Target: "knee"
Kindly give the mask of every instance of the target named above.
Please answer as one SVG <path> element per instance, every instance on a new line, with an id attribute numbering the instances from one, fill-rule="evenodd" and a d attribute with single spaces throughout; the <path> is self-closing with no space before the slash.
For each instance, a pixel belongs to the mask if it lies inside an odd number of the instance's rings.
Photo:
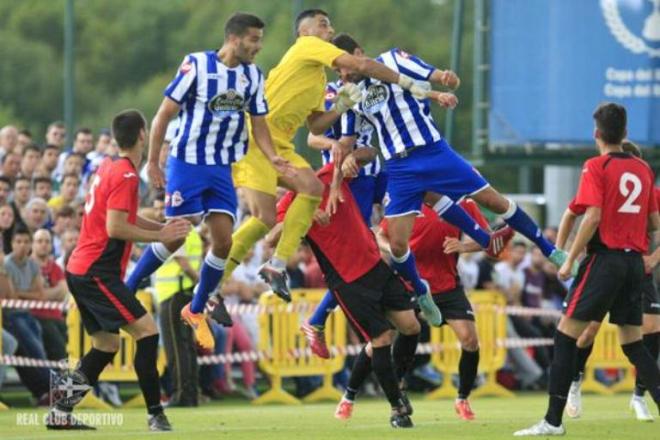
<path id="1" fill-rule="evenodd" d="M 413 318 L 413 319 L 407 321 L 400 327 L 398 329 L 400 333 L 407 336 L 411 336 L 418 335 L 421 331 L 421 325 L 417 319 Z"/>
<path id="2" fill-rule="evenodd" d="M 185 240 L 185 238 L 166 243 L 163 243 L 163 244 L 171 254 L 177 251 L 184 244 Z"/>
<path id="3" fill-rule="evenodd" d="M 403 257 L 407 253 L 409 248 L 407 240 L 400 237 L 390 237 L 390 250 L 393 256 L 398 257 L 396 258 Z"/>
<path id="4" fill-rule="evenodd" d="M 392 344 L 393 337 L 392 332 L 388 330 L 383 333 L 377 337 L 372 339 L 371 341 L 371 345 L 373 348 L 377 348 L 386 346 Z"/>
<path id="5" fill-rule="evenodd" d="M 303 184 L 300 192 L 315 197 L 322 197 L 324 189 L 323 183 L 315 176 L 313 178 L 306 181 Z"/>
<path id="6" fill-rule="evenodd" d="M 482 193 L 474 197 L 478 202 L 486 207 L 495 213 L 499 215 L 505 214 L 512 209 L 515 209 L 515 205 L 513 201 L 503 196 L 491 188 L 489 188 Z"/>
<path id="7" fill-rule="evenodd" d="M 214 241 L 212 244 L 211 250 L 214 255 L 220 258 L 226 258 L 228 255 L 232 245 L 232 239 L 230 234 L 228 236 Z"/>
<path id="8" fill-rule="evenodd" d="M 273 210 L 255 209 L 252 211 L 252 215 L 257 218 L 265 225 L 270 229 L 274 227 L 276 223 L 276 215 Z"/>
<path id="9" fill-rule="evenodd" d="M 463 350 L 467 351 L 474 352 L 479 350 L 479 345 L 478 338 L 476 333 L 469 333 L 462 337 L 460 343 L 461 341 L 461 346 Z"/>
<path id="10" fill-rule="evenodd" d="M 111 353 L 115 353 L 119 351 L 120 347 L 120 339 L 118 334 L 116 338 L 104 338 L 94 339 L 92 344 L 95 349 L 105 352 Z"/>

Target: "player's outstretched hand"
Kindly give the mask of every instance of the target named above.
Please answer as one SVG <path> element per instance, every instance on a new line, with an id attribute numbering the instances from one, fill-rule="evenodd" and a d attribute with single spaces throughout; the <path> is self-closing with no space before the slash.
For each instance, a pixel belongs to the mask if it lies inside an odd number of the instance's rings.
<path id="1" fill-rule="evenodd" d="M 346 83 L 338 90 L 333 109 L 337 112 L 341 114 L 345 113 L 347 111 L 362 100 L 362 92 L 358 86 L 352 83 Z"/>
<path id="2" fill-rule="evenodd" d="M 460 253 L 464 252 L 464 244 L 458 239 L 454 237 L 446 237 L 443 244 L 443 249 L 446 254 Z"/>
<path id="3" fill-rule="evenodd" d="M 271 162 L 273 166 L 279 174 L 289 177 L 295 177 L 297 174 L 297 169 L 287 160 L 281 157 L 276 155 L 271 158 Z"/>
<path id="4" fill-rule="evenodd" d="M 451 109 L 455 108 L 458 103 L 458 99 L 454 94 L 450 93 L 446 93 L 434 91 L 430 91 L 428 97 L 443 107 Z"/>
<path id="5" fill-rule="evenodd" d="M 147 172 L 151 185 L 157 189 L 163 189 L 165 185 L 165 177 L 163 171 L 158 163 L 148 162 L 147 165 Z"/>
<path id="6" fill-rule="evenodd" d="M 326 212 L 322 210 L 318 209 L 317 209 L 313 217 L 313 221 L 317 223 L 322 226 L 326 226 L 329 225 L 330 221 L 330 215 Z"/>
<path id="7" fill-rule="evenodd" d="M 344 159 L 345 153 L 343 148 L 340 142 L 339 141 L 335 141 L 333 140 L 331 144 L 332 144 L 330 151 L 331 157 L 332 162 L 336 164 L 342 164 Z"/>
<path id="8" fill-rule="evenodd" d="M 354 178 L 359 174 L 360 167 L 355 158 L 353 154 L 349 154 L 344 160 L 341 167 L 342 174 L 346 177 Z"/>
<path id="9" fill-rule="evenodd" d="M 443 85 L 452 89 L 452 90 L 456 90 L 460 85 L 460 80 L 456 73 L 450 70 L 444 70 L 441 75 L 441 80 Z"/>
<path id="10" fill-rule="evenodd" d="M 172 242 L 186 238 L 191 229 L 191 224 L 188 220 L 180 218 L 176 218 L 171 220 L 166 223 L 160 231 L 160 234 L 163 242 Z"/>
<path id="11" fill-rule="evenodd" d="M 562 281 L 565 281 L 569 279 L 573 276 L 572 274 L 572 270 L 573 262 L 568 259 L 562 264 L 562 265 L 559 270 L 557 276 L 558 274 L 558 278 Z"/>
<path id="12" fill-rule="evenodd" d="M 344 202 L 344 197 L 340 185 L 331 185 L 330 188 L 327 202 L 325 212 L 330 215 L 334 215 L 336 212 L 339 204 Z"/>

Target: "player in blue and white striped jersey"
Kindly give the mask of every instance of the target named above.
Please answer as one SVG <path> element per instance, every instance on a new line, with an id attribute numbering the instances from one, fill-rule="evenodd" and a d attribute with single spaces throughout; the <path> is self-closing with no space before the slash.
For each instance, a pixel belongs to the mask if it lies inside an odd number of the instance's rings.
<path id="1" fill-rule="evenodd" d="M 168 218 L 186 217 L 196 222 L 203 217 L 209 227 L 212 243 L 202 266 L 192 302 L 182 310 L 182 318 L 193 327 L 198 343 L 208 349 L 213 345 L 213 336 L 203 313 L 210 292 L 216 290 L 221 279 L 230 247 L 237 206 L 236 192 L 232 181 L 231 164 L 243 157 L 248 149 L 248 115 L 256 145 L 280 172 L 290 174 L 287 162 L 275 154 L 265 116 L 269 112 L 264 93 L 264 76 L 252 62 L 262 45 L 264 23 L 256 16 L 237 12 L 225 23 L 225 41 L 218 51 L 196 52 L 186 56 L 176 76 L 164 91 L 164 99 L 153 121 L 147 170 L 151 183 L 157 188 L 166 187 L 165 213 Z M 184 239 L 176 242 L 152 244 L 143 254 L 127 282 L 128 288 L 136 289 L 140 281 L 152 273 L 183 244 Z M 170 152 L 167 162 L 167 179 L 166 183 L 158 159 L 168 123 L 178 113 L 178 128 L 170 147 Z"/>
<path id="2" fill-rule="evenodd" d="M 401 87 L 361 76 L 346 69 L 339 69 L 342 81 L 358 83 L 363 91 L 363 100 L 352 109 L 366 118 L 374 125 L 379 136 L 381 151 L 385 159 L 388 178 L 385 212 L 388 222 L 393 266 L 411 282 L 416 292 L 420 295 L 419 302 L 423 310 L 428 297 L 428 286 L 419 276 L 408 243 L 415 217 L 420 213 L 421 204 L 426 201 L 446 220 L 458 227 L 493 255 L 500 253 L 503 242 L 511 238 L 512 232 L 508 227 L 491 235 L 485 231 L 454 202 L 469 196 L 495 213 L 500 214 L 508 225 L 534 242 L 553 263 L 560 267 L 566 259 L 566 253 L 548 241 L 531 218 L 511 200 L 506 198 L 490 186 L 474 167 L 457 154 L 443 138 L 433 120 L 430 110 L 431 100 L 447 108 L 454 108 L 458 101 L 453 94 L 431 90 L 429 85 L 426 99 L 417 99 Z M 456 89 L 461 82 L 453 72 L 440 70 L 422 60 L 399 49 L 392 49 L 380 55 L 377 59 L 391 69 L 421 82 L 438 84 Z M 333 43 L 350 54 L 362 50 L 352 37 L 342 34 L 334 38 Z"/>
<path id="3" fill-rule="evenodd" d="M 373 132 L 373 126 L 364 118 L 349 110 L 326 131 L 324 135 L 314 135 L 310 133 L 308 137 L 308 144 L 313 148 L 320 150 L 324 166 L 332 161 L 333 146 L 340 142 L 346 143 L 348 148 L 356 149 L 361 148 L 372 148 L 371 144 Z M 382 169 L 381 159 L 377 155 L 374 160 L 362 167 L 356 177 L 352 179 L 349 185 L 366 223 L 370 226 L 374 203 L 380 204 L 384 196 L 386 185 L 386 174 Z M 342 83 L 338 82 L 331 82 L 326 85 L 326 92 L 325 105 L 326 109 L 331 108 Z"/>

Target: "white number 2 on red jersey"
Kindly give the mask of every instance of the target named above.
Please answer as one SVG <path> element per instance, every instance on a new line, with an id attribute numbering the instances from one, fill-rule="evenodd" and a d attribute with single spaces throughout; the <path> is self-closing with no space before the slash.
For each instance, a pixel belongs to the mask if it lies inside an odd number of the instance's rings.
<path id="1" fill-rule="evenodd" d="M 93 208 L 95 201 L 95 192 L 101 181 L 100 177 L 96 174 L 93 179 L 92 183 L 89 190 L 89 197 L 87 201 L 84 206 L 85 211 L 88 215 Z"/>
<path id="2" fill-rule="evenodd" d="M 634 203 L 637 199 L 642 191 L 642 182 L 634 173 L 626 172 L 621 175 L 619 186 L 619 191 L 626 199 L 623 204 L 619 207 L 618 212 L 636 214 L 641 211 L 641 206 Z M 628 189 L 628 183 L 632 183 L 632 189 Z"/>

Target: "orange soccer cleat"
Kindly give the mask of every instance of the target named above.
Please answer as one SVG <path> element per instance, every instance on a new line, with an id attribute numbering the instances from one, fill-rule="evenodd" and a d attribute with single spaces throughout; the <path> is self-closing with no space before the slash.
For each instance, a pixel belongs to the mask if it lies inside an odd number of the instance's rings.
<path id="1" fill-rule="evenodd" d="M 190 326 L 193 330 L 196 341 L 203 349 L 210 350 L 214 350 L 215 344 L 214 336 L 207 321 L 207 317 L 205 313 L 193 313 L 190 309 L 190 302 L 181 311 L 181 319 Z"/>
<path id="2" fill-rule="evenodd" d="M 325 337 L 323 330 L 315 326 L 310 324 L 309 321 L 305 321 L 302 325 L 300 329 L 304 334 L 309 344 L 312 353 L 321 358 L 326 359 L 330 359 L 330 354 L 328 348 L 326 344 Z"/>
<path id="3" fill-rule="evenodd" d="M 351 418 L 354 404 L 354 402 L 343 397 L 337 406 L 335 414 L 335 418 L 342 420 L 347 420 Z"/>
<path id="4" fill-rule="evenodd" d="M 455 404 L 455 409 L 458 416 L 463 420 L 470 421 L 475 419 L 475 415 L 472 410 L 467 399 L 456 399 Z"/>

